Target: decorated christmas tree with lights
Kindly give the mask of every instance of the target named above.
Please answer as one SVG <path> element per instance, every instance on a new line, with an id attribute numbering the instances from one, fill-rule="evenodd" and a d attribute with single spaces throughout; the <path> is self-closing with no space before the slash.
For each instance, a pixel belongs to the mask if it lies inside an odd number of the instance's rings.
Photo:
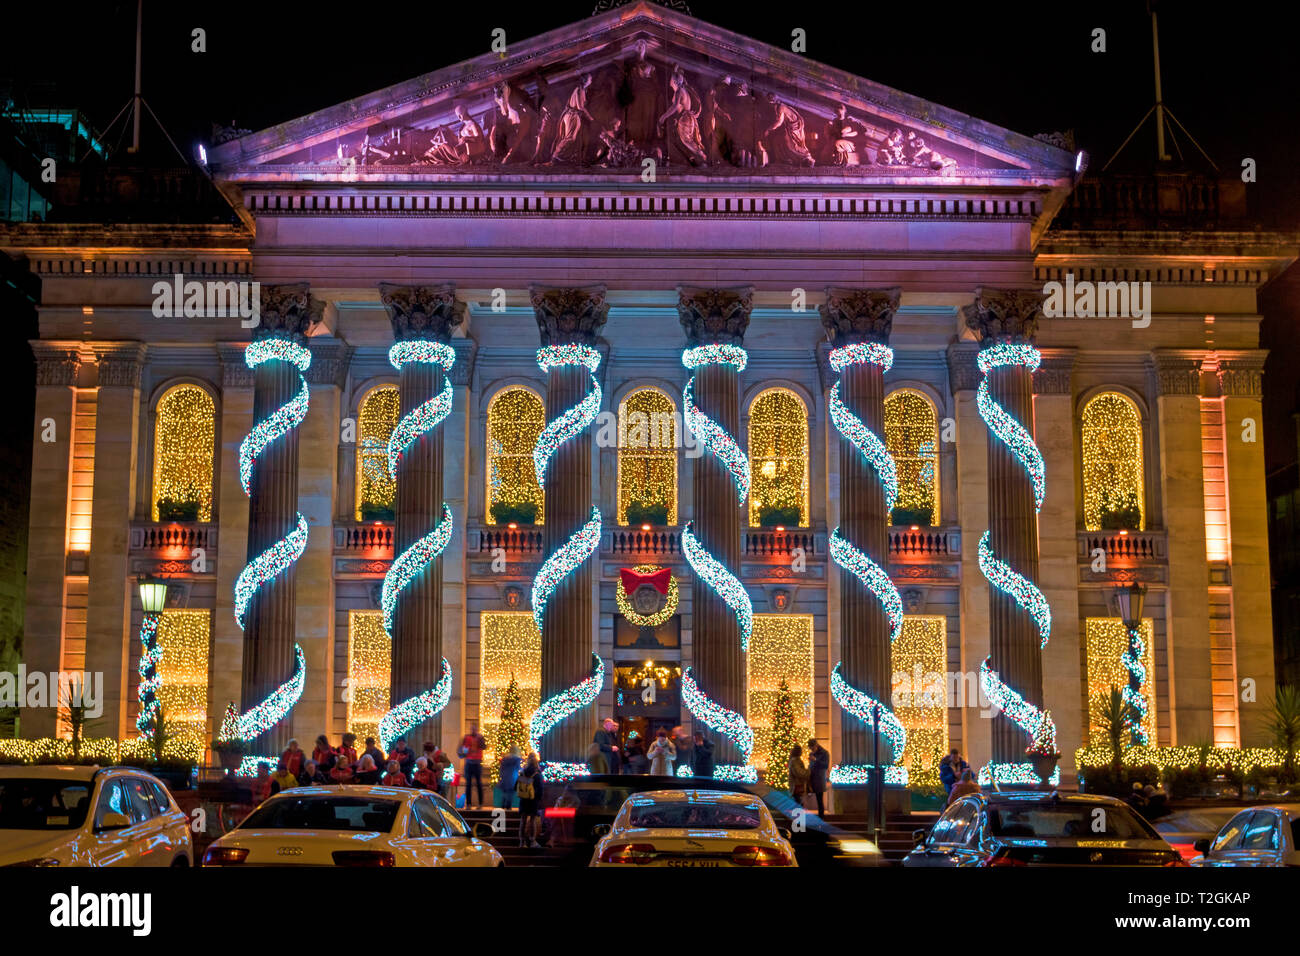
<path id="1" fill-rule="evenodd" d="M 521 712 L 521 701 L 518 683 L 512 672 L 511 679 L 504 693 L 496 736 L 496 752 L 499 759 L 509 754 L 511 746 L 517 747 L 521 754 L 526 754 L 528 747 L 528 736 Z"/>
<path id="2" fill-rule="evenodd" d="M 789 789 L 788 773 L 791 751 L 797 742 L 792 695 L 787 680 L 783 678 L 780 683 L 773 710 L 771 747 L 765 775 L 765 783 L 776 789 Z"/>

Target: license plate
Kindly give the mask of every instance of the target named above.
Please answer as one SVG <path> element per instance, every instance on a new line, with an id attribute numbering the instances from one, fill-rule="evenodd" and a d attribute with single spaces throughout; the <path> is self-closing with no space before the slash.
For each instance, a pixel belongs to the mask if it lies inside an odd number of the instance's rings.
<path id="1" fill-rule="evenodd" d="M 661 865 L 672 867 L 719 867 L 723 865 L 719 860 L 705 859 L 679 858 L 672 858 L 661 861 Z"/>

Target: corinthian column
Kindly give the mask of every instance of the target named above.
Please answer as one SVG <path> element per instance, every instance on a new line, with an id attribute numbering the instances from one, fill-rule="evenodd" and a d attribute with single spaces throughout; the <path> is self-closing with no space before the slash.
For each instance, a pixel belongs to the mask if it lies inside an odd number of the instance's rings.
<path id="1" fill-rule="evenodd" d="M 883 442 L 884 432 L 884 374 L 893 357 L 886 349 L 859 348 L 852 357 L 842 351 L 832 351 L 832 360 L 840 367 L 838 388 L 832 392 L 831 404 L 838 402 L 846 416 L 832 411 L 832 420 L 840 434 L 840 535 L 846 555 L 835 554 L 841 569 L 841 676 L 848 686 L 867 695 L 886 712 L 890 710 L 893 626 L 887 608 L 893 606 L 901 622 L 901 603 L 888 578 L 878 581 L 879 594 L 860 574 L 864 566 L 852 559 L 854 549 L 887 575 L 887 552 L 890 511 L 886 496 L 887 477 L 872 464 L 868 451 L 851 440 L 853 418 Z M 900 287 L 877 289 L 826 289 L 827 300 L 820 310 L 833 350 L 854 346 L 887 346 L 894 315 L 899 306 Z M 839 765 L 861 769 L 874 763 L 872 724 L 847 708 L 842 699 Z M 884 728 L 889 719 L 882 713 L 881 763 L 888 765 L 895 761 Z"/>
<path id="2" fill-rule="evenodd" d="M 692 577 L 692 676 L 702 695 L 743 719 L 748 712 L 747 663 L 736 611 L 725 600 L 718 588 L 696 569 Z M 737 485 L 733 474 L 709 442 L 708 451 L 694 462 L 692 523 L 695 537 L 704 551 L 733 576 L 739 575 L 742 507 L 738 503 Z M 713 289 L 679 287 L 678 314 L 690 349 L 713 345 L 740 347 L 750 319 L 753 288 Z M 692 398 L 700 413 L 718 425 L 728 435 L 739 442 L 739 368 L 726 361 L 705 361 L 694 368 Z M 714 731 L 713 738 L 717 765 L 745 765 L 750 758 L 730 735 Z M 746 465 L 745 487 L 749 482 Z"/>
<path id="3" fill-rule="evenodd" d="M 544 606 L 542 628 L 541 701 L 547 701 L 579 685 L 592 674 L 592 656 L 595 639 L 593 619 L 594 561 L 579 547 L 574 553 L 582 559 L 558 579 Z M 589 524 L 593 508 L 591 434 L 584 428 L 567 438 L 562 436 L 547 462 L 544 479 L 545 552 L 553 557 Z M 548 288 L 535 286 L 529 289 L 543 347 L 578 346 L 593 350 L 608 313 L 604 285 L 575 288 Z M 587 704 L 576 710 L 559 708 L 541 740 L 541 752 L 549 766 L 558 763 L 583 764 L 593 728 Z M 587 397 L 594 380 L 590 368 L 580 362 L 559 361 L 545 365 L 548 374 L 547 409 L 548 428 Z"/>
<path id="4" fill-rule="evenodd" d="M 1023 698 L 1030 708 L 1014 712 L 1007 708 L 992 724 L 992 763 L 1024 765 L 1043 705 L 1040 621 L 1034 616 L 1032 599 L 1021 605 L 1009 591 L 1014 574 L 1028 581 L 1044 607 L 1047 603 L 1034 584 L 1039 578 L 1038 510 L 1034 478 L 1035 469 L 1041 472 L 1042 460 L 1034 443 L 1033 370 L 1038 364 L 1038 353 L 1032 346 L 1042 312 L 1043 294 L 1035 291 L 979 288 L 974 303 L 964 309 L 965 322 L 980 338 L 981 350 L 977 358 L 992 405 L 984 404 L 980 412 L 988 427 L 989 569 L 984 575 L 990 579 L 990 667 L 1003 686 Z M 1029 438 L 1013 436 L 1015 422 Z"/>
<path id="5" fill-rule="evenodd" d="M 435 558 L 398 592 L 393 616 L 390 697 L 394 705 L 430 690 L 440 678 L 443 655 L 442 610 L 442 562 Z M 394 555 L 401 555 L 443 521 L 443 441 L 439 418 L 430 429 L 421 432 L 402 454 L 396 484 Z M 455 285 L 403 286 L 381 283 L 379 289 L 397 342 L 433 342 L 449 345 L 452 332 L 464 322 L 465 305 L 456 301 Z M 403 361 L 399 374 L 400 412 L 403 420 L 444 392 L 446 373 L 437 361 Z M 418 747 L 420 740 L 441 741 L 441 713 L 404 731 Z"/>
<path id="6" fill-rule="evenodd" d="M 252 593 L 245 612 L 241 692 L 241 704 L 245 712 L 266 700 L 296 673 L 296 562 L 291 559 L 284 568 L 261 582 Z M 257 453 L 248 486 L 249 510 L 247 557 L 249 564 L 289 537 L 298 528 L 298 429 L 291 426 Z M 260 286 L 260 323 L 254 334 L 254 341 L 277 338 L 305 348 L 308 329 L 319 320 L 325 304 L 310 297 L 308 284 Z M 290 361 L 275 359 L 259 363 L 253 371 L 253 429 L 298 398 L 303 380 L 299 368 Z M 252 741 L 253 754 L 278 754 L 284 750 L 290 735 L 289 723 L 282 719 Z"/>

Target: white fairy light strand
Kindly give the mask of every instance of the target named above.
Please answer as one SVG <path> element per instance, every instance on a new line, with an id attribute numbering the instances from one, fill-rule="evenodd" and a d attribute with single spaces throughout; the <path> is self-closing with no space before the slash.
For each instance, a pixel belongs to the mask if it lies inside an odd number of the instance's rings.
<path id="1" fill-rule="evenodd" d="M 602 390 L 595 374 L 601 360 L 600 352 L 591 346 L 580 344 L 546 346 L 537 351 L 537 363 L 544 372 L 565 365 L 583 365 L 589 370 L 591 388 L 579 403 L 571 407 L 547 424 L 538 438 L 533 451 L 534 464 L 538 485 L 544 489 L 549 461 L 564 442 L 577 436 L 595 421 L 602 401 Z"/>
<path id="2" fill-rule="evenodd" d="M 892 509 L 897 498 L 898 484 L 896 464 L 880 437 L 869 429 L 841 400 L 839 390 L 841 382 L 837 381 L 831 390 L 828 406 L 830 419 L 836 428 L 859 452 L 874 469 L 883 487 L 887 512 Z M 830 365 L 838 373 L 852 365 L 868 363 L 881 366 L 883 371 L 889 371 L 893 361 L 893 350 L 879 342 L 855 343 L 833 350 L 829 356 Z"/>
<path id="3" fill-rule="evenodd" d="M 1008 366 L 1021 366 L 1032 372 L 1038 368 L 1041 360 L 1040 352 L 1032 345 L 1003 342 L 980 350 L 977 356 L 977 365 L 984 375 L 977 390 L 977 405 L 979 413 L 991 431 L 1008 447 L 1028 473 L 1033 485 L 1036 511 L 1040 510 L 1045 492 L 1045 466 L 1041 454 L 1028 430 L 993 399 L 990 393 L 988 373 L 993 368 Z"/>
<path id="4" fill-rule="evenodd" d="M 754 745 L 754 732 L 743 716 L 726 708 L 706 695 L 700 688 L 693 675 L 691 667 L 684 670 L 681 685 L 682 701 L 693 716 L 700 720 L 716 732 L 730 739 L 740 751 L 745 762 L 740 765 L 724 764 L 715 766 L 715 777 L 722 779 L 756 780 L 756 772 L 749 764 Z"/>
<path id="5" fill-rule="evenodd" d="M 736 616 L 740 631 L 741 649 L 747 653 L 753 627 L 753 614 L 752 601 L 740 580 L 706 550 L 695 535 L 692 520 L 683 529 L 681 537 L 681 547 L 694 573 L 698 576 L 716 593 L 720 596 Z"/>
<path id="6" fill-rule="evenodd" d="M 888 620 L 891 631 L 891 643 L 896 642 L 902 633 L 904 613 L 901 598 L 897 589 L 888 575 L 883 569 L 841 535 L 840 528 L 836 527 L 829 539 L 829 552 L 832 559 L 837 565 L 853 574 L 880 602 Z"/>
<path id="7" fill-rule="evenodd" d="M 592 670 L 590 675 L 577 684 L 565 689 L 542 702 L 530 718 L 529 729 L 529 742 L 533 751 L 541 753 L 541 741 L 545 734 L 562 721 L 594 701 L 603 685 L 604 665 L 600 657 L 592 652 Z M 548 763 L 548 768 L 556 765 Z"/>
<path id="8" fill-rule="evenodd" d="M 453 682 L 451 666 L 444 656 L 441 663 L 441 676 L 433 688 L 406 700 L 386 712 L 379 722 L 378 731 L 384 751 L 388 751 L 396 741 L 404 736 L 407 732 L 435 716 L 445 708 L 452 694 Z"/>
<path id="9" fill-rule="evenodd" d="M 381 603 L 385 630 L 391 639 L 393 635 L 394 618 L 400 593 L 439 557 L 446 548 L 453 531 L 453 515 L 445 501 L 442 507 L 442 519 L 436 527 L 414 543 L 393 561 L 385 576 L 382 588 Z"/>
<path id="10" fill-rule="evenodd" d="M 1130 672 L 1130 681 L 1123 689 L 1123 697 L 1131 709 L 1131 714 L 1127 722 L 1133 743 L 1136 747 L 1149 745 L 1149 736 L 1144 725 L 1148 710 L 1148 701 L 1142 690 L 1148 676 L 1144 662 L 1145 652 L 1145 644 L 1139 628 L 1126 628 L 1129 640 L 1128 646 L 1121 656 L 1121 662 Z"/>
<path id="11" fill-rule="evenodd" d="M 751 484 L 750 462 L 736 440 L 722 426 L 702 412 L 694 402 L 693 391 L 695 377 L 692 373 L 683 392 L 683 421 L 692 434 L 723 464 L 731 475 L 736 488 L 739 506 L 743 506 L 748 496 Z M 747 364 L 747 352 L 738 345 L 712 344 L 684 350 L 682 357 L 683 365 L 694 372 L 701 364 L 724 364 L 732 366 L 737 372 L 743 371 Z"/>
<path id="12" fill-rule="evenodd" d="M 443 387 L 440 392 L 400 419 L 389 437 L 387 448 L 389 477 L 396 481 L 398 463 L 406 451 L 422 436 L 430 432 L 447 417 L 452 407 L 453 389 L 450 380 L 444 376 Z M 404 365 L 412 362 L 436 364 L 442 367 L 444 373 L 449 373 L 455 361 L 455 350 L 448 344 L 427 340 L 404 340 L 394 344 L 389 351 L 389 363 L 400 371 Z"/>
<path id="13" fill-rule="evenodd" d="M 599 508 L 593 506 L 588 522 L 576 532 L 558 549 L 547 557 L 534 578 L 532 592 L 533 616 L 539 631 L 543 626 L 545 608 L 561 580 L 578 567 L 595 552 L 600 542 L 602 518 Z"/>

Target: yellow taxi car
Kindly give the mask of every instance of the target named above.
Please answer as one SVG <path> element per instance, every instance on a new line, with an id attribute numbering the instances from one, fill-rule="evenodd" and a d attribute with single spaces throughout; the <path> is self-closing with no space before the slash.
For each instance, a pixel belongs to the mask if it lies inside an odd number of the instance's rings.
<path id="1" fill-rule="evenodd" d="M 593 867 L 637 866 L 712 867 L 797 866 L 789 832 L 778 828 L 764 802 L 752 794 L 698 789 L 649 791 L 634 794 L 625 801 L 612 824 L 597 827 L 599 837 L 589 865 Z"/>
<path id="2" fill-rule="evenodd" d="M 274 866 L 447 867 L 502 867 L 502 856 L 485 840 L 492 828 L 482 823 L 471 829 L 447 801 L 431 791 L 374 785 L 305 786 L 285 790 L 258 805 L 236 828 L 210 845 L 203 858 L 203 866 Z"/>
<path id="3" fill-rule="evenodd" d="M 189 817 L 179 808 L 162 782 L 147 772 L 127 767 L 61 766 L 0 766 L 0 866 L 189 866 L 194 862 Z"/>

